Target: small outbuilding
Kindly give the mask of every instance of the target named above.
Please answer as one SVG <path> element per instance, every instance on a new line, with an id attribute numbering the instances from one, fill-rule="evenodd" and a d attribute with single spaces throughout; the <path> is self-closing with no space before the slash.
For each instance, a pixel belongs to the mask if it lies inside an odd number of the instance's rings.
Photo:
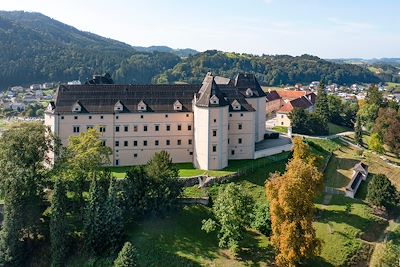
<path id="1" fill-rule="evenodd" d="M 365 181 L 368 175 L 368 165 L 365 164 L 361 162 L 358 162 L 353 168 L 353 175 L 351 180 L 345 189 L 345 194 L 347 197 L 354 198 L 355 195 L 362 181 Z"/>

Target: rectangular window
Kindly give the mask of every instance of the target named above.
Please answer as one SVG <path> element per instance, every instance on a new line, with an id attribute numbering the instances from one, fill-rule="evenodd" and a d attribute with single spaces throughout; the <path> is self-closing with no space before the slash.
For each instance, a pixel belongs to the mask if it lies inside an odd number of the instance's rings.
<path id="1" fill-rule="evenodd" d="M 138 127 L 139 126 L 135 125 L 132 127 L 134 128 L 134 132 L 137 132 L 138 131 Z"/>
<path id="2" fill-rule="evenodd" d="M 284 117 L 284 115 L 281 115 L 282 120 Z"/>
<path id="3" fill-rule="evenodd" d="M 120 130 L 120 126 L 116 126 L 115 128 L 115 132 L 119 132 Z"/>
<path id="4" fill-rule="evenodd" d="M 116 116 L 116 120 L 120 119 L 119 118 L 119 116 Z"/>
<path id="5" fill-rule="evenodd" d="M 177 145 L 181 145 L 181 140 L 179 138 L 177 141 Z"/>
<path id="6" fill-rule="evenodd" d="M 177 126 L 177 130 L 180 131 L 181 131 L 182 126 L 180 124 Z"/>
<path id="7" fill-rule="evenodd" d="M 167 125 L 166 127 L 166 131 L 170 131 L 170 125 Z"/>
<path id="8" fill-rule="evenodd" d="M 116 159 L 115 164 L 117 166 L 119 166 L 119 159 Z"/>
<path id="9" fill-rule="evenodd" d="M 87 125 L 87 130 L 92 129 L 95 127 L 91 125 L 89 125 L 88 127 Z"/>
<path id="10" fill-rule="evenodd" d="M 215 122 L 213 123 L 216 123 L 216 119 L 212 120 Z"/>
<path id="11" fill-rule="evenodd" d="M 192 129 L 192 125 L 188 125 L 188 131 L 191 131 Z"/>
<path id="12" fill-rule="evenodd" d="M 217 152 L 217 145 L 212 145 L 212 152 Z"/>
<path id="13" fill-rule="evenodd" d="M 217 130 L 212 130 L 212 134 L 214 137 L 217 136 Z"/>
<path id="14" fill-rule="evenodd" d="M 189 114 L 186 114 L 186 117 L 189 117 Z"/>
<path id="15" fill-rule="evenodd" d="M 159 144 L 159 140 L 155 140 L 155 146 L 158 146 Z"/>
<path id="16" fill-rule="evenodd" d="M 106 132 L 106 127 L 104 126 L 100 126 L 99 128 L 99 132 L 103 133 Z"/>
<path id="17" fill-rule="evenodd" d="M 80 131 L 80 127 L 78 126 L 73 126 L 73 133 L 79 133 Z"/>
<path id="18" fill-rule="evenodd" d="M 241 130 L 242 128 L 242 124 L 240 122 L 238 125 L 238 129 Z"/>
<path id="19" fill-rule="evenodd" d="M 243 113 L 241 113 L 240 116 L 243 117 Z"/>
<path id="20" fill-rule="evenodd" d="M 230 139 L 228 137 L 228 145 L 230 143 Z"/>
<path id="21" fill-rule="evenodd" d="M 103 119 L 104 117 L 105 116 L 100 116 L 100 119 Z"/>
<path id="22" fill-rule="evenodd" d="M 144 117 L 145 116 L 141 115 L 140 118 L 143 119 Z"/>
<path id="23" fill-rule="evenodd" d="M 138 141 L 134 140 L 133 143 L 134 146 L 136 147 L 138 145 Z"/>
<path id="24" fill-rule="evenodd" d="M 128 145 L 128 141 L 124 141 L 124 146 L 127 147 Z"/>
<path id="25" fill-rule="evenodd" d="M 155 125 L 155 131 L 159 131 L 159 125 Z"/>
<path id="26" fill-rule="evenodd" d="M 169 146 L 170 144 L 170 140 L 166 140 L 166 145 Z"/>
<path id="27" fill-rule="evenodd" d="M 65 119 L 64 118 L 64 116 L 61 116 L 61 120 Z"/>
<path id="28" fill-rule="evenodd" d="M 137 158 L 138 154 L 136 153 L 134 153 L 134 158 Z"/>
<path id="29" fill-rule="evenodd" d="M 232 114 L 230 112 L 229 117 L 232 117 Z"/>
<path id="30" fill-rule="evenodd" d="M 88 116 L 89 119 L 92 119 L 92 116 Z"/>
<path id="31" fill-rule="evenodd" d="M 165 114 L 165 118 L 168 118 L 168 114 Z"/>
<path id="32" fill-rule="evenodd" d="M 242 144 L 242 138 L 239 138 L 238 141 L 239 144 Z"/>
<path id="33" fill-rule="evenodd" d="M 191 151 L 190 150 L 189 155 L 193 155 L 193 152 Z"/>
<path id="34" fill-rule="evenodd" d="M 115 141 L 115 147 L 119 147 L 119 141 Z"/>
<path id="35" fill-rule="evenodd" d="M 143 146 L 147 146 L 147 141 L 145 139 L 143 142 Z"/>
<path id="36" fill-rule="evenodd" d="M 101 140 L 103 146 L 106 146 L 106 140 Z"/>
<path id="37" fill-rule="evenodd" d="M 192 145 L 192 139 L 189 139 L 188 142 L 189 145 Z"/>
<path id="38" fill-rule="evenodd" d="M 281 125 L 284 125 L 284 122 L 281 122 Z"/>
<path id="39" fill-rule="evenodd" d="M 147 125 L 144 125 L 143 128 L 144 131 L 147 131 Z"/>
<path id="40" fill-rule="evenodd" d="M 235 155 L 235 150 L 231 150 L 231 155 Z"/>
<path id="41" fill-rule="evenodd" d="M 128 125 L 125 125 L 124 128 L 124 132 L 128 132 L 129 129 Z"/>

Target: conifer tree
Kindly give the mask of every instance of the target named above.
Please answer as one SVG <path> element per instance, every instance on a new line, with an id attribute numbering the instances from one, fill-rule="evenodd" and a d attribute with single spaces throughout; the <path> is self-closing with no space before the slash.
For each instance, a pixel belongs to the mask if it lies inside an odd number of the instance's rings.
<path id="1" fill-rule="evenodd" d="M 51 241 L 52 263 L 52 267 L 60 267 L 65 265 L 65 261 L 67 254 L 67 247 L 68 231 L 66 211 L 66 193 L 64 185 L 61 180 L 57 178 L 54 185 L 54 189 L 51 204 L 50 236 Z"/>
<path id="2" fill-rule="evenodd" d="M 137 255 L 136 251 L 134 247 L 130 242 L 126 242 L 123 247 L 119 253 L 117 258 L 114 262 L 114 267 L 134 267 L 138 266 L 137 261 Z"/>
<path id="3" fill-rule="evenodd" d="M 361 120 L 359 116 L 357 116 L 356 120 L 356 124 L 354 130 L 355 130 L 355 134 L 354 136 L 356 144 L 361 145 L 363 144 L 362 135 L 362 129 Z"/>
<path id="4" fill-rule="evenodd" d="M 328 122 L 329 114 L 329 108 L 327 95 L 325 91 L 325 85 L 321 80 L 320 85 L 317 91 L 317 97 L 315 107 L 316 105 L 315 112 L 322 117 L 325 122 Z"/>
<path id="5" fill-rule="evenodd" d="M 120 247 L 121 241 L 124 235 L 124 222 L 121 208 L 118 205 L 117 192 L 116 181 L 113 177 L 110 182 L 107 203 L 107 212 L 106 216 L 107 224 L 106 222 L 107 232 L 108 248 L 111 253 L 115 253 Z"/>

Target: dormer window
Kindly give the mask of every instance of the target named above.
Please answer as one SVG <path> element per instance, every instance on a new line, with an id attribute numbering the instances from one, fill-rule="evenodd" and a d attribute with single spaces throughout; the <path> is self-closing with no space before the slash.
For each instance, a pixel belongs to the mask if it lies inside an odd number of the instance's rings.
<path id="1" fill-rule="evenodd" d="M 79 102 L 77 101 L 72 107 L 72 112 L 77 112 L 75 113 L 80 112 L 81 112 L 82 108 Z"/>
<path id="2" fill-rule="evenodd" d="M 138 107 L 138 111 L 146 111 L 147 110 L 147 106 L 144 102 L 143 100 L 139 102 Z"/>
<path id="3" fill-rule="evenodd" d="M 173 106 L 174 106 L 174 110 L 177 111 L 181 111 L 183 106 L 182 105 L 179 100 L 176 100 Z"/>
<path id="4" fill-rule="evenodd" d="M 240 103 L 236 100 L 234 100 L 231 105 L 233 110 L 241 110 L 241 106 Z"/>
<path id="5" fill-rule="evenodd" d="M 122 112 L 123 110 L 123 105 L 119 100 L 114 106 L 114 112 Z"/>
<path id="6" fill-rule="evenodd" d="M 249 87 L 246 91 L 246 96 L 250 97 L 253 96 L 253 92 Z"/>
<path id="7" fill-rule="evenodd" d="M 210 99 L 210 104 L 217 104 L 218 105 L 219 104 L 219 100 L 217 96 L 213 95 Z"/>

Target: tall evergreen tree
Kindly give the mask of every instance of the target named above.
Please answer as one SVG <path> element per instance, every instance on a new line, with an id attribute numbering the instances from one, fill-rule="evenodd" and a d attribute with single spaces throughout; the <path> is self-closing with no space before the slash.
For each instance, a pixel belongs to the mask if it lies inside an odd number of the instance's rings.
<path id="1" fill-rule="evenodd" d="M 123 247 L 121 251 L 119 253 L 117 258 L 114 262 L 114 267 L 134 267 L 138 266 L 137 261 L 137 255 L 135 247 L 129 242 L 126 242 Z"/>
<path id="2" fill-rule="evenodd" d="M 106 233 L 108 242 L 108 248 L 111 253 L 117 252 L 120 247 L 124 234 L 124 221 L 121 208 L 118 205 L 117 192 L 116 181 L 113 177 L 110 182 L 109 191 L 108 190 L 107 208 L 106 221 L 107 221 L 106 225 L 105 225 L 107 229 Z"/>
<path id="3" fill-rule="evenodd" d="M 322 80 L 320 83 L 320 85 L 317 91 L 317 95 L 315 111 L 318 114 L 327 122 L 329 117 L 329 111 L 328 98 L 325 89 L 325 85 Z"/>
<path id="4" fill-rule="evenodd" d="M 52 267 L 60 267 L 65 266 L 65 262 L 67 254 L 68 227 L 67 223 L 66 208 L 66 191 L 63 183 L 58 177 L 55 182 L 54 187 L 53 194 L 51 202 L 51 209 L 50 232 L 51 247 L 52 257 Z"/>
<path id="5" fill-rule="evenodd" d="M 363 144 L 362 135 L 362 130 L 361 119 L 358 115 L 356 118 L 356 124 L 354 130 L 355 130 L 355 134 L 354 136 L 356 144 L 361 145 Z"/>

